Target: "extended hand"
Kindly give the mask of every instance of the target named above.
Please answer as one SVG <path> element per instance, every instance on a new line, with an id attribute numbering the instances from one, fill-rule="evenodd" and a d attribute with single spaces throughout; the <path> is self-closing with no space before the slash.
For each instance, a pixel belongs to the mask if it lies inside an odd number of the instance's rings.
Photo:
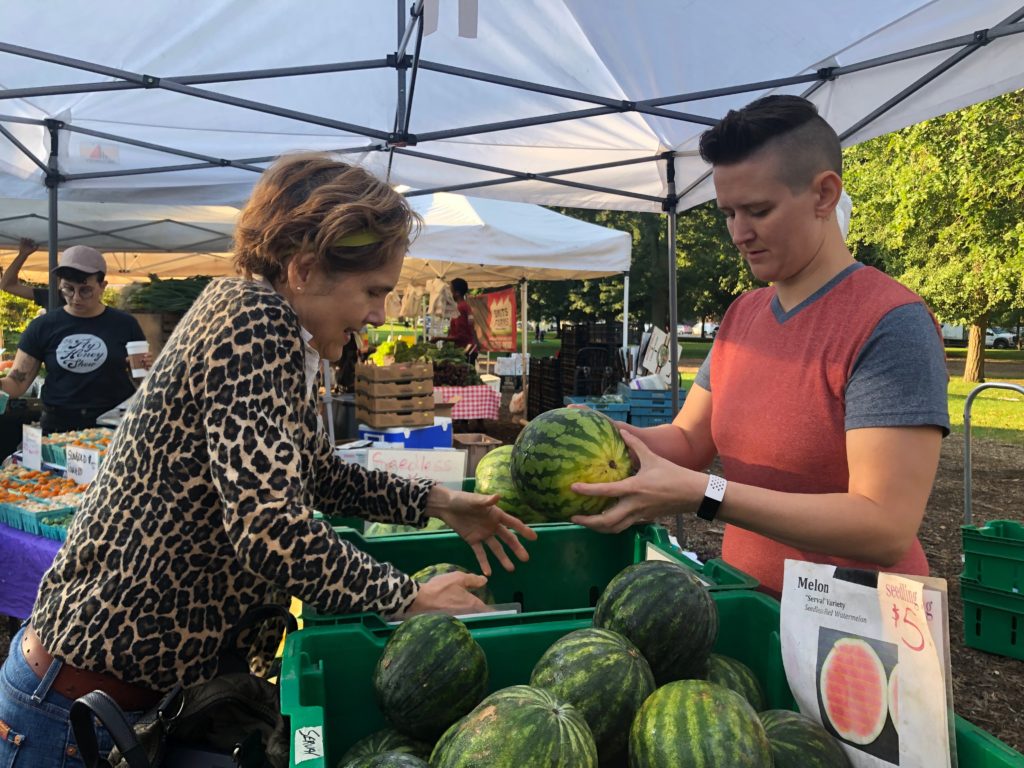
<path id="1" fill-rule="evenodd" d="M 637 474 L 620 481 L 605 483 L 573 483 L 572 490 L 583 495 L 617 498 L 618 502 L 599 515 L 584 515 L 572 517 L 571 521 L 600 532 L 617 533 L 635 524 L 649 522 L 687 508 L 691 499 L 700 499 L 707 476 L 672 463 L 652 452 L 643 441 L 623 428 L 620 433 L 640 469 Z"/>
<path id="2" fill-rule="evenodd" d="M 38 249 L 38 243 L 30 238 L 20 238 L 19 245 L 18 256 L 27 256 L 34 252 Z"/>
<path id="3" fill-rule="evenodd" d="M 501 510 L 496 504 L 499 497 L 458 491 L 451 491 L 438 484 L 432 489 L 427 508 L 428 514 L 440 518 L 469 544 L 475 553 L 483 575 L 490 575 L 491 571 L 486 552 L 483 547 L 485 543 L 505 570 L 513 572 L 514 566 L 504 547 L 508 547 L 520 561 L 527 561 L 530 557 L 516 536 L 516 532 L 530 540 L 536 540 L 537 534 L 523 522 Z"/>
<path id="4" fill-rule="evenodd" d="M 487 584 L 487 579 L 482 575 L 459 572 L 454 572 L 434 577 L 420 587 L 418 595 L 406 613 L 407 616 L 435 611 L 440 611 L 452 614 L 462 614 L 489 611 L 493 609 L 467 590 L 480 588 Z"/>

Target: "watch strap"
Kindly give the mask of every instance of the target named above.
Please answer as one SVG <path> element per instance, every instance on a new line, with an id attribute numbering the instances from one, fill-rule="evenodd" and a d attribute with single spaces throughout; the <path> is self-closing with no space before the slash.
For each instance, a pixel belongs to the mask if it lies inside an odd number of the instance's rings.
<path id="1" fill-rule="evenodd" d="M 698 508 L 696 513 L 699 518 L 709 521 L 714 520 L 723 499 L 727 484 L 725 479 L 717 475 L 709 474 L 708 481 L 704 496 Z"/>

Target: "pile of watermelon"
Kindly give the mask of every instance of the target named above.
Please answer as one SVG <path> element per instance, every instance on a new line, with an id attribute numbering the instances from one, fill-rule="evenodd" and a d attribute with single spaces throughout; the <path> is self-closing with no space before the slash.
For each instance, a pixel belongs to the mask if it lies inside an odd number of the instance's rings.
<path id="1" fill-rule="evenodd" d="M 598 411 L 576 408 L 562 408 L 543 413 L 528 423 L 512 446 L 503 446 L 489 452 L 478 463 L 475 475 L 477 493 L 500 495 L 499 507 L 527 523 L 564 522 L 576 515 L 599 514 L 615 501 L 611 498 L 582 496 L 569 488 L 575 482 L 598 483 L 622 480 L 631 474 L 633 467 L 627 447 L 613 421 Z"/>
<path id="2" fill-rule="evenodd" d="M 704 586 L 688 568 L 671 562 L 649 561 L 627 567 L 612 580 L 596 604 L 593 625 L 557 639 L 538 660 L 527 684 L 508 687 L 488 694 L 488 658 L 462 621 L 438 613 L 407 619 L 391 636 L 375 670 L 374 683 L 378 705 L 392 726 L 358 742 L 342 757 L 338 768 L 457 768 L 539 766 L 547 768 L 686 768 L 690 766 L 728 766 L 732 768 L 842 768 L 850 765 L 841 747 L 819 724 L 795 712 L 765 709 L 766 697 L 755 674 L 740 661 L 710 652 L 718 634 L 717 606 Z"/>

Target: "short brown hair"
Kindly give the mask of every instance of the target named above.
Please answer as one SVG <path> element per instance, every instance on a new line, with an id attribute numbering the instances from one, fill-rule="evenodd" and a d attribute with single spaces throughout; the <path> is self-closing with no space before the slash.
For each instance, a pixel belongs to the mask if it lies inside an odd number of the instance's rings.
<path id="1" fill-rule="evenodd" d="M 314 251 L 319 266 L 328 274 L 372 271 L 405 254 L 412 236 L 421 220 L 410 208 L 405 198 L 365 169 L 342 162 L 322 153 L 303 153 L 283 156 L 264 172 L 237 222 L 234 240 L 234 266 L 238 272 L 247 276 L 258 274 L 273 282 L 283 275 L 292 256 L 303 252 Z M 376 240 L 370 244 L 338 245 L 339 239 L 352 235 L 372 235 Z"/>
<path id="2" fill-rule="evenodd" d="M 739 110 L 730 110 L 720 123 L 701 134 L 699 148 L 701 157 L 713 166 L 730 165 L 745 161 L 763 148 L 777 153 L 780 159 L 782 181 L 793 190 L 805 188 L 819 172 L 830 170 L 842 176 L 842 153 L 840 141 L 835 131 L 819 114 L 815 105 L 801 96 L 773 95 L 758 99 Z"/>

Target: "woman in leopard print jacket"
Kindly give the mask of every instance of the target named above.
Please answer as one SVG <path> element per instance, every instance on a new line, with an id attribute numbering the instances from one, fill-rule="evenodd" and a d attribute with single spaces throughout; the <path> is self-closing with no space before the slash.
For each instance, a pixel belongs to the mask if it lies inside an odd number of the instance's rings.
<path id="1" fill-rule="evenodd" d="M 10 765 L 17 750 L 17 765 L 80 765 L 66 715 L 72 700 L 88 690 L 104 689 L 128 711 L 145 709 L 176 683 L 191 685 L 213 677 L 225 634 L 253 606 L 286 605 L 293 595 L 324 613 L 376 611 L 388 617 L 431 610 L 456 612 L 484 608 L 466 589 L 483 585 L 484 576 L 454 573 L 420 586 L 388 564 L 377 562 L 339 537 L 311 511 L 422 526 L 430 515 L 443 519 L 474 548 L 484 574 L 490 574 L 485 545 L 506 569 L 514 567 L 505 548 L 524 561 L 528 555 L 513 531 L 534 539 L 533 531 L 492 504 L 496 498 L 451 491 L 427 481 L 412 481 L 339 461 L 318 423 L 314 382 L 320 359 L 337 360 L 352 331 L 383 322 L 384 299 L 397 282 L 415 217 L 401 196 L 366 172 L 319 154 L 285 157 L 265 173 L 237 224 L 235 260 L 243 277 L 213 281 L 182 320 L 134 400 L 40 590 L 30 623 L 17 634 L 0 676 L 0 765 Z M 270 663 L 281 627 L 266 625 L 250 639 L 255 670 Z"/>

